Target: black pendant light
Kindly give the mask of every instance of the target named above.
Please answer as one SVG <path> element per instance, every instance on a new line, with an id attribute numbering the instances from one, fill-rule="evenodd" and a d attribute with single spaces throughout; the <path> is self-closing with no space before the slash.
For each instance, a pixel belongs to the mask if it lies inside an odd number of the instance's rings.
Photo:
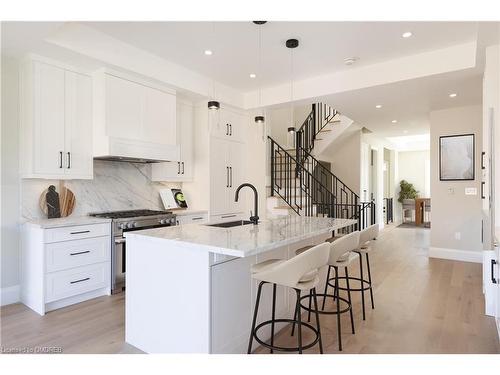
<path id="1" fill-rule="evenodd" d="M 299 46 L 299 42 L 297 39 L 291 38 L 293 39 L 288 39 L 285 44 L 288 49 L 290 49 L 290 74 L 291 78 L 290 87 L 290 107 L 291 123 L 291 127 L 288 128 L 288 132 L 292 133 L 295 132 L 294 121 L 294 110 L 293 105 L 294 89 L 293 80 L 294 76 L 293 55 L 293 50 Z"/>
<path id="2" fill-rule="evenodd" d="M 207 102 L 208 109 L 213 110 L 218 110 L 220 109 L 220 105 L 219 101 L 213 100 L 211 100 Z M 215 80 L 216 79 L 212 78 L 212 98 L 215 98 Z M 212 37 L 214 44 L 215 42 L 215 22 L 211 25 L 213 26 L 212 33 Z"/>
<path id="3" fill-rule="evenodd" d="M 261 79 L 262 73 L 261 67 L 262 63 L 262 36 L 261 38 L 262 31 L 261 29 L 263 24 L 264 24 L 268 21 L 253 21 L 253 23 L 259 26 L 258 39 L 259 59 L 258 68 L 259 90 L 259 107 L 261 107 L 262 103 L 261 99 L 262 95 Z M 262 113 L 261 115 L 255 116 L 255 123 L 260 124 L 264 123 L 265 122 L 265 118 Z"/>
<path id="4" fill-rule="evenodd" d="M 220 109 L 220 103 L 217 101 L 208 101 L 208 109 L 212 110 L 216 110 Z"/>

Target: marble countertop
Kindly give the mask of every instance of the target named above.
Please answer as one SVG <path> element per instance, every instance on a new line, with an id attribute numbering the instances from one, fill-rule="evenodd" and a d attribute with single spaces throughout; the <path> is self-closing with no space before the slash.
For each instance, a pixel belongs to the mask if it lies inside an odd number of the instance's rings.
<path id="1" fill-rule="evenodd" d="M 176 246 L 194 248 L 215 253 L 239 257 L 246 257 L 261 253 L 322 234 L 351 225 L 356 224 L 357 220 L 293 216 L 287 216 L 259 222 L 257 226 L 252 224 L 230 228 L 213 227 L 202 224 L 191 224 L 180 226 L 166 227 L 125 233 L 125 237 L 149 241 L 159 241 L 167 246 L 171 244 Z"/>
<path id="2" fill-rule="evenodd" d="M 36 225 L 44 229 L 53 228 L 72 226 L 83 225 L 95 224 L 102 223 L 110 223 L 112 219 L 103 218 L 99 218 L 88 216 L 70 216 L 65 218 L 43 219 L 39 219 L 27 220 L 26 222 L 31 224 Z"/>

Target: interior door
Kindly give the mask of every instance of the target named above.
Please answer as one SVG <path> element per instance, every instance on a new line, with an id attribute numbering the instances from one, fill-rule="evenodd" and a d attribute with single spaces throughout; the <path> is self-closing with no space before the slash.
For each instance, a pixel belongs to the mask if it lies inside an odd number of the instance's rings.
<path id="1" fill-rule="evenodd" d="M 227 158 L 228 152 L 228 141 L 213 137 L 212 136 L 210 148 L 210 192 L 211 202 L 210 207 L 211 211 L 211 215 L 215 215 L 228 213 L 228 199 L 230 182 L 229 167 Z"/>
<path id="2" fill-rule="evenodd" d="M 65 125 L 66 123 L 64 165 L 66 174 L 80 177 L 85 176 L 92 179 L 92 86 L 91 77 L 76 73 L 67 71 L 65 73 Z"/>
<path id="3" fill-rule="evenodd" d="M 34 65 L 35 72 L 34 125 L 34 172 L 38 174 L 64 174 L 64 161 L 63 163 L 65 144 L 64 104 L 65 102 L 65 70 L 44 63 L 36 62 Z"/>

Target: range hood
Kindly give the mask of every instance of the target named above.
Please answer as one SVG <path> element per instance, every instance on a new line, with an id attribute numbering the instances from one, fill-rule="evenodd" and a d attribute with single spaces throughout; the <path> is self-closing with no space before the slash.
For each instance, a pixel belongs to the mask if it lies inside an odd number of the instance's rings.
<path id="1" fill-rule="evenodd" d="M 110 161 L 119 162 L 123 162 L 138 163 L 145 164 L 158 163 L 165 162 L 165 160 L 146 159 L 142 158 L 127 157 L 117 156 L 102 156 L 100 157 L 94 157 L 94 160 Z"/>
<path id="2" fill-rule="evenodd" d="M 94 153 L 93 158 L 99 160 L 141 163 L 155 163 L 173 161 L 175 162 L 180 160 L 180 147 L 176 145 L 168 145 L 114 137 L 101 137 L 98 139 L 94 138 Z"/>

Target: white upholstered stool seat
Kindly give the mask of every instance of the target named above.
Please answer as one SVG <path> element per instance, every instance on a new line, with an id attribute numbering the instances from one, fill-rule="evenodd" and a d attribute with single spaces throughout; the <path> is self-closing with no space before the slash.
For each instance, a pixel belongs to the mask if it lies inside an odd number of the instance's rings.
<path id="1" fill-rule="evenodd" d="M 334 236 L 327 239 L 326 242 L 330 242 L 331 243 L 343 237 L 344 236 L 346 235 L 344 234 L 338 234 Z"/>
<path id="2" fill-rule="evenodd" d="M 358 259 L 359 256 L 360 255 L 354 252 L 349 252 L 339 257 L 337 261 L 333 261 L 328 264 L 335 267 L 346 267 L 350 265 L 353 262 Z"/>

